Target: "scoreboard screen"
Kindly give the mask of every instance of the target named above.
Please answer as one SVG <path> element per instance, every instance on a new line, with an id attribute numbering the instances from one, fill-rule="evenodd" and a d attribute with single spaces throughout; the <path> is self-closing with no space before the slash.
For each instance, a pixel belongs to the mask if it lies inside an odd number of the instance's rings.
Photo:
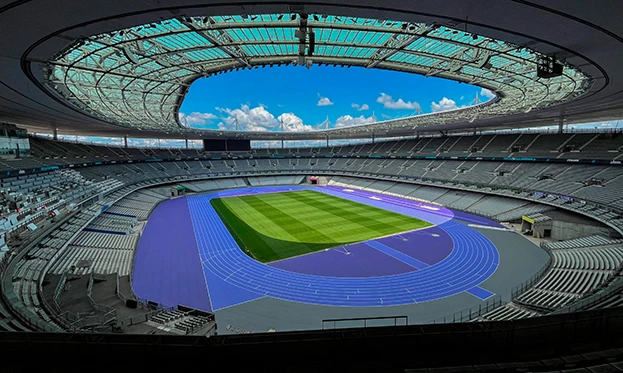
<path id="1" fill-rule="evenodd" d="M 250 140 L 223 140 L 207 139 L 203 140 L 204 147 L 204 151 L 212 152 L 237 151 L 250 151 L 251 149 Z"/>

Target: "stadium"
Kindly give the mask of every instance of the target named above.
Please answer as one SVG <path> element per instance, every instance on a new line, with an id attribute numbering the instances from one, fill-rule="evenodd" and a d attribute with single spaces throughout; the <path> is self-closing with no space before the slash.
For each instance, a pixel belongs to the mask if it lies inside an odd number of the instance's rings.
<path id="1" fill-rule="evenodd" d="M 622 26 L 623 4 L 616 1 L 511 0 L 327 1 L 162 1 L 120 2 L 19 0 L 0 3 L 0 284 L 0 345 L 5 354 L 0 371 L 196 371 L 201 368 L 237 372 L 290 371 L 459 372 L 611 372 L 623 370 L 623 138 Z M 415 101 L 382 92 L 390 86 L 428 98 L 425 87 L 448 83 L 457 98 L 435 97 L 430 112 Z M 309 98 L 315 101 L 302 119 L 293 112 Z M 359 99 L 372 88 L 378 97 L 371 106 Z M 201 112 L 193 104 L 200 101 L 220 114 Z M 259 104 L 246 103 L 249 92 L 258 95 Z"/>

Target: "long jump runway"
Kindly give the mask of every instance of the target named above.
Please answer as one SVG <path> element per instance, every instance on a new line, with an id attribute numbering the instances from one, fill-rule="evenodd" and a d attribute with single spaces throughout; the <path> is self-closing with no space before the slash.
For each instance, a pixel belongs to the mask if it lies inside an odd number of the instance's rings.
<path id="1" fill-rule="evenodd" d="M 215 311 L 265 297 L 271 297 L 293 302 L 342 307 L 382 307 L 426 302 L 466 292 L 480 299 L 487 299 L 495 294 L 479 286 L 494 273 L 499 263 L 499 255 L 495 246 L 485 236 L 455 219 L 474 224 L 498 226 L 489 220 L 470 215 L 455 216 L 453 212 L 443 207 L 385 195 L 336 187 L 308 187 L 299 186 L 250 188 L 180 198 L 162 203 L 153 212 L 142 235 L 136 254 L 132 280 L 134 291 L 139 297 L 167 305 L 184 305 L 210 311 Z M 241 250 L 210 203 L 210 199 L 249 194 L 271 193 L 309 189 L 408 215 L 433 223 L 433 227 L 349 245 L 265 264 L 252 259 Z"/>

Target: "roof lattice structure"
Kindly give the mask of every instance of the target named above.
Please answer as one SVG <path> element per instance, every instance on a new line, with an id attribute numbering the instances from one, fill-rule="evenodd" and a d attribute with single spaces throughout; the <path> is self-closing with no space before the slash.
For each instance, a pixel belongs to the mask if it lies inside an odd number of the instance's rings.
<path id="1" fill-rule="evenodd" d="M 81 39 L 49 59 L 45 65 L 46 85 L 79 110 L 107 122 L 132 129 L 164 131 L 183 134 L 191 130 L 179 121 L 179 109 L 189 86 L 198 78 L 235 70 L 290 64 L 307 66 L 316 65 L 357 66 L 401 71 L 456 80 L 486 88 L 496 93 L 496 98 L 469 108 L 417 116 L 354 127 L 316 131 L 339 137 L 362 131 L 379 132 L 401 129 L 419 129 L 462 121 L 471 121 L 543 109 L 571 100 L 586 93 L 593 81 L 578 68 L 565 63 L 562 75 L 548 79 L 537 77 L 537 65 L 547 56 L 521 46 L 434 24 L 412 23 L 312 14 L 261 14 L 254 15 L 183 17 L 143 25 Z"/>

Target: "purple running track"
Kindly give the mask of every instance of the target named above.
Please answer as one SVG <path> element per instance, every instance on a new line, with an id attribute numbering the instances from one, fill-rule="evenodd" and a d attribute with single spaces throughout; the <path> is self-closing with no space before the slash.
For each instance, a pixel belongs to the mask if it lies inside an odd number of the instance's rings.
<path id="1" fill-rule="evenodd" d="M 369 242 L 379 242 L 414 259 L 425 263 L 430 266 L 435 264 L 446 258 L 453 249 L 453 241 L 443 229 L 435 227 L 425 229 L 403 233 L 375 240 L 367 241 L 300 256 L 270 263 L 271 266 L 295 272 L 321 276 L 340 277 L 367 277 L 393 275 L 414 271 L 419 267 L 410 265 L 391 256 L 366 243 Z"/>
<path id="2" fill-rule="evenodd" d="M 391 257 L 361 242 L 350 245 L 334 248 L 274 262 L 268 264 L 271 266 L 294 272 L 303 273 L 313 275 L 335 277 L 366 277 L 383 276 L 410 272 L 416 269 Z"/>
<path id="3" fill-rule="evenodd" d="M 376 240 L 382 243 L 413 258 L 425 263 L 430 266 L 440 262 L 450 254 L 453 248 L 453 242 L 449 235 L 441 228 L 435 226 L 424 229 L 387 237 Z M 407 241 L 402 240 L 407 238 Z"/>
<path id="4" fill-rule="evenodd" d="M 185 197 L 162 202 L 151 215 L 145 228 L 135 254 L 132 283 L 134 292 L 142 298 L 169 306 L 183 305 L 208 311 L 212 310 L 211 304 L 197 247 L 190 215 Z"/>

